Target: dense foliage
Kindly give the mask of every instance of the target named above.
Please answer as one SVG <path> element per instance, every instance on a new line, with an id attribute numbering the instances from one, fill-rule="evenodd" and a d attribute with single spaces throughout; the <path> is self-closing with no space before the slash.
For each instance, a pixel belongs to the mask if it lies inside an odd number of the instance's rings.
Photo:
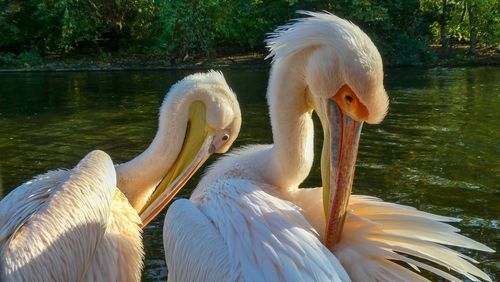
<path id="1" fill-rule="evenodd" d="M 31 64 L 40 62 L 43 57 L 57 55 L 127 53 L 160 54 L 173 58 L 184 58 L 196 56 L 216 56 L 264 50 L 264 37 L 277 26 L 296 16 L 295 10 L 327 10 L 357 23 L 372 37 L 387 62 L 398 64 L 421 64 L 433 59 L 428 44 L 441 44 L 445 50 L 460 44 L 468 44 L 473 55 L 480 46 L 493 46 L 498 48 L 500 43 L 500 2 L 496 0 L 281 0 L 272 1 L 256 0 L 4 0 L 0 2 L 0 64 L 24 63 Z"/>

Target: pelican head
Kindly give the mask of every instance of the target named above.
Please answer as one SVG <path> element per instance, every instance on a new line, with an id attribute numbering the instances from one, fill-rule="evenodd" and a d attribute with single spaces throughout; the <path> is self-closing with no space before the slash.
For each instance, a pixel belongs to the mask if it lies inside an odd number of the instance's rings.
<path id="1" fill-rule="evenodd" d="M 163 178 L 154 188 L 132 204 L 139 212 L 143 226 L 147 225 L 173 198 L 187 181 L 208 158 L 212 153 L 224 153 L 229 149 L 239 132 L 241 124 L 241 115 L 236 96 L 227 84 L 221 72 L 209 71 L 211 72 L 190 75 L 173 86 L 167 95 L 160 110 L 159 127 L 156 137 L 146 152 L 153 151 L 155 155 L 162 154 L 170 155 L 172 162 L 168 165 Z"/>
<path id="2" fill-rule="evenodd" d="M 295 56 L 295 60 L 302 61 L 302 74 L 308 102 L 320 118 L 325 136 L 321 161 L 323 188 L 323 199 L 326 221 L 325 244 L 330 248 L 339 240 L 351 190 L 360 134 L 363 121 L 374 124 L 381 122 L 385 116 L 388 108 L 388 98 L 383 85 L 383 66 L 381 57 L 377 49 L 368 36 L 355 25 L 334 15 L 326 13 L 300 12 L 310 17 L 299 19 L 278 29 L 268 41 L 274 61 Z"/>

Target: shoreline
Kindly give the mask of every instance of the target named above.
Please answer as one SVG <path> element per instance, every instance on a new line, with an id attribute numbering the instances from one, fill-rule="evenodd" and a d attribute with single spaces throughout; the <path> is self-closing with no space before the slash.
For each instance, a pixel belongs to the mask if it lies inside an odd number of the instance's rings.
<path id="1" fill-rule="evenodd" d="M 0 73 L 19 72 L 67 72 L 90 71 L 150 71 L 173 70 L 191 70 L 208 69 L 212 68 L 217 69 L 237 69 L 260 68 L 269 68 L 271 60 L 265 59 L 265 55 L 261 53 L 248 53 L 250 54 L 203 59 L 194 59 L 182 61 L 178 60 L 175 63 L 168 59 L 155 56 L 142 55 L 96 57 L 85 56 L 80 58 L 53 58 L 45 59 L 43 63 L 32 66 L 28 65 L 23 67 L 15 66 L 12 67 L 0 66 Z M 418 68 L 457 67 L 500 66 L 500 54 L 495 54 L 487 56 L 481 55 L 474 57 L 446 57 L 437 59 L 436 62 L 428 64 L 404 65 L 387 64 L 383 67 L 390 68 L 405 68 L 409 67 Z"/>
<path id="2" fill-rule="evenodd" d="M 256 53 L 252 53 L 244 55 L 230 56 L 217 58 L 197 59 L 192 60 L 180 61 L 174 63 L 167 59 L 154 56 L 138 56 L 123 57 L 119 56 L 115 57 L 97 58 L 84 57 L 79 59 L 50 59 L 43 63 L 38 65 L 23 67 L 10 67 L 0 66 L 0 73 L 13 72 L 67 72 L 90 71 L 144 71 L 167 70 L 190 70 L 216 68 L 228 69 L 229 68 L 268 68 L 270 65 L 270 60 L 265 60 L 264 54 Z"/>

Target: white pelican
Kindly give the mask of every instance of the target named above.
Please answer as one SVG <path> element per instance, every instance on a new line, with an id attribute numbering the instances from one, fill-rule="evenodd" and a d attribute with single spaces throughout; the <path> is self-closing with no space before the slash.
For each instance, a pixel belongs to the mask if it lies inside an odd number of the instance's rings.
<path id="1" fill-rule="evenodd" d="M 487 247 L 457 234 L 455 228 L 440 222 L 452 219 L 420 212 L 408 207 L 387 203 L 365 196 L 353 196 L 347 208 L 362 121 L 377 123 L 384 119 L 388 106 L 388 99 L 383 84 L 382 60 L 376 48 L 366 34 L 353 24 L 330 14 L 305 12 L 307 16 L 277 30 L 268 41 L 273 59 L 267 95 L 274 141 L 273 145 L 248 147 L 213 164 L 188 200 L 175 201 L 167 212 L 163 233 L 167 265 L 170 281 L 337 281 L 400 281 L 425 280 L 422 276 L 396 264 L 390 260 L 407 262 L 414 268 L 421 267 L 449 279 L 449 274 L 400 254 L 407 254 L 448 267 L 470 278 L 489 279 L 485 274 L 467 262 L 470 258 L 444 247 L 439 243 L 489 251 Z M 297 189 L 309 173 L 313 160 L 313 125 L 311 117 L 313 110 L 317 111 L 323 126 L 325 139 L 322 157 L 322 174 L 325 186 L 325 208 L 323 208 L 323 189 Z M 320 240 L 325 240 L 336 256 L 326 250 Z M 341 232 L 342 236 L 339 244 L 335 236 Z M 329 215 L 325 229 L 325 210 Z M 330 182 L 335 195 L 330 196 Z M 175 220 L 182 215 L 183 221 Z M 342 218 L 346 219 L 342 229 Z"/>
<path id="2" fill-rule="evenodd" d="M 21 185 L 5 197 L 0 203 L 0 281 L 139 281 L 142 267 L 143 251 L 141 235 L 141 224 L 146 225 L 179 190 L 210 154 L 225 152 L 230 146 L 239 132 L 241 121 L 239 106 L 234 94 L 226 83 L 222 74 L 213 72 L 191 75 L 174 85 L 166 97 L 160 110 L 159 129 L 150 146 L 141 154 L 129 162 L 114 167 L 110 157 L 102 151 L 90 152 L 74 169 L 51 171 Z"/>

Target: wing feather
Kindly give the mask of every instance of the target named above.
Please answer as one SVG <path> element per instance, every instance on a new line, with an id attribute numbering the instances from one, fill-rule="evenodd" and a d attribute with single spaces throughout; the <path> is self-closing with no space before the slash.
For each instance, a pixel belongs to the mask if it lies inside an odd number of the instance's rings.
<path id="1" fill-rule="evenodd" d="M 110 212 L 110 206 L 116 184 L 115 171 L 111 160 L 108 155 L 100 151 L 93 151 L 86 156 L 75 168 L 69 171 L 58 171 L 50 172 L 25 183 L 4 198 L 0 203 L 0 280 L 5 281 L 76 281 L 80 280 L 89 266 L 97 245 L 102 239 Z"/>
<path id="2" fill-rule="evenodd" d="M 226 244 L 228 253 L 228 260 L 231 269 L 239 273 L 243 281 L 350 281 L 343 268 L 332 253 L 328 251 L 318 239 L 318 235 L 300 212 L 300 208 L 292 203 L 273 196 L 262 189 L 262 184 L 257 184 L 246 180 L 223 178 L 215 181 L 203 196 L 197 195 L 196 202 L 199 208 L 214 225 Z M 266 186 L 266 191 L 274 188 Z"/>
<path id="3" fill-rule="evenodd" d="M 165 218 L 163 230 L 163 238 L 169 281 L 237 281 L 237 273 L 231 272 L 226 262 L 228 261 L 228 254 L 227 247 L 222 238 L 214 226 L 204 214 L 189 200 L 182 199 L 174 202 L 169 208 Z"/>
<path id="4" fill-rule="evenodd" d="M 422 268 L 453 282 L 460 279 L 428 263 L 431 263 L 442 266 L 448 270 L 452 270 L 474 281 L 484 280 L 492 281 L 487 275 L 471 263 L 477 263 L 475 260 L 444 245 L 448 245 L 490 252 L 493 250 L 484 245 L 457 233 L 461 230 L 443 222 L 457 222 L 457 219 L 439 216 L 417 210 L 411 207 L 385 202 L 373 197 L 352 195 L 342 237 L 334 252 L 346 268 L 353 280 L 360 281 L 421 281 L 425 279 L 409 269 L 405 269 L 390 260 L 405 262 L 417 272 Z M 418 262 L 409 256 L 423 259 Z M 358 265 L 363 267 L 353 267 L 354 262 Z"/>

